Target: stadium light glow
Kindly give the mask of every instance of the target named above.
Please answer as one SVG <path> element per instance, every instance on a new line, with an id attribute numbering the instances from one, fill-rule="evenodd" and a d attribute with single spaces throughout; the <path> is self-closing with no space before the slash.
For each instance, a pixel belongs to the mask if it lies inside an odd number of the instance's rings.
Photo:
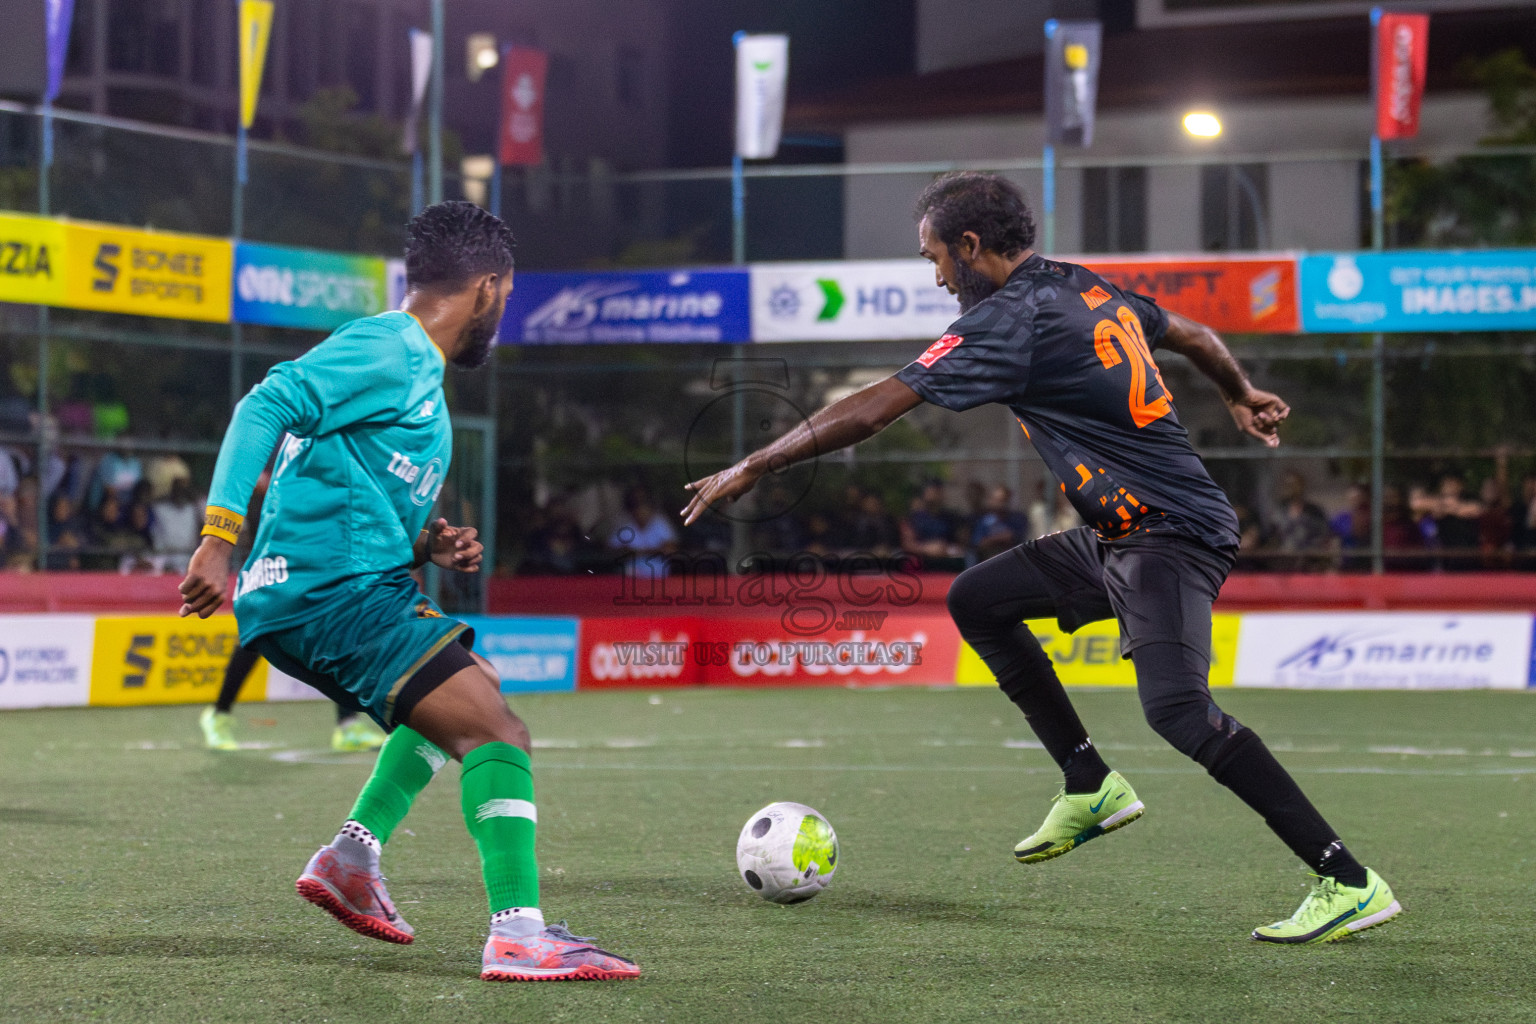
<path id="1" fill-rule="evenodd" d="M 1201 138 L 1213 138 L 1221 135 L 1222 125 L 1218 118 L 1212 113 L 1201 111 L 1195 111 L 1185 114 L 1182 123 L 1186 132 L 1193 136 Z"/>
<path id="2" fill-rule="evenodd" d="M 477 81 L 488 71 L 498 65 L 500 56 L 495 36 L 490 33 L 471 33 L 466 39 L 466 74 L 470 81 Z"/>

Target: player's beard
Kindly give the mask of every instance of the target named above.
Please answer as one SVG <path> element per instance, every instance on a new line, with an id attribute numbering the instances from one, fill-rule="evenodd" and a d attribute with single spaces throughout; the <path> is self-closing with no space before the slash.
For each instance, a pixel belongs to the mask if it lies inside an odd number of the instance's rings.
<path id="1" fill-rule="evenodd" d="M 497 335 L 503 310 L 493 308 L 481 317 L 473 321 L 465 330 L 461 349 L 451 360 L 456 366 L 466 369 L 476 369 L 485 365 L 489 360 Z"/>
<path id="2" fill-rule="evenodd" d="M 956 254 L 955 248 L 951 246 L 950 251 L 954 266 L 953 283 L 956 289 L 961 312 L 965 313 L 998 290 L 998 286 L 989 278 L 960 260 Z"/>

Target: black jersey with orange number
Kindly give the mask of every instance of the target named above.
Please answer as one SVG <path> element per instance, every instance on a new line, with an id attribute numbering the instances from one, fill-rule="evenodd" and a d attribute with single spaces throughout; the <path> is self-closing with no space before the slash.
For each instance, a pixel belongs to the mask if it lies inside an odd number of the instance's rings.
<path id="1" fill-rule="evenodd" d="M 1222 550 L 1238 545 L 1237 519 L 1230 504 L 1194 450 L 1151 355 L 1167 329 L 1167 315 L 1152 299 L 1120 289 L 1086 268 L 1033 255 L 1016 269 L 1004 286 L 958 319 L 941 339 L 896 375 L 926 401 L 957 412 L 992 402 L 1009 406 L 1084 521 L 1110 541 L 1138 532 L 1175 532 Z"/>

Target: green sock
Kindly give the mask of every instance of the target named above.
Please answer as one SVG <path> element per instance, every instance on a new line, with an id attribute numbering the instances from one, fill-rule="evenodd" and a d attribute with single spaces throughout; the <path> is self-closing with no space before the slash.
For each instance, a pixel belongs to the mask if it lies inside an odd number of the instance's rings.
<path id="1" fill-rule="evenodd" d="M 536 815 L 530 758 L 526 752 L 509 744 L 498 742 L 481 745 L 464 756 L 462 763 L 462 807 L 467 828 L 478 846 L 491 914 L 512 908 L 537 908 L 539 899 L 538 872 L 535 850 Z"/>
<path id="2" fill-rule="evenodd" d="M 399 726 L 391 734 L 379 752 L 373 773 L 356 800 L 349 818 L 366 828 L 381 844 L 387 841 L 393 831 L 407 814 L 414 800 L 449 758 L 442 750 L 408 727 Z"/>

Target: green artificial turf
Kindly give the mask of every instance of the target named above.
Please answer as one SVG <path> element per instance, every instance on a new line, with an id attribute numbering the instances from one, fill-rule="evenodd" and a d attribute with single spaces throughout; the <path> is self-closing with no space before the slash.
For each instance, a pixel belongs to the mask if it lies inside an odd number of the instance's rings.
<path id="1" fill-rule="evenodd" d="M 644 977 L 628 984 L 490 985 L 476 979 L 486 911 L 474 849 L 462 825 L 455 768 L 429 788 L 384 853 L 390 888 L 418 936 L 410 948 L 359 938 L 295 896 L 291 884 L 313 850 L 334 835 L 373 758 L 329 753 L 327 705 L 252 705 L 237 709 L 241 738 L 263 748 L 222 755 L 201 750 L 193 708 L 0 712 L 0 1015 L 4 1020 L 545 1022 L 1150 1021 L 1536 1021 L 1536 824 L 1536 694 L 1229 692 L 1223 704 L 1267 739 L 1358 855 L 1392 882 L 1407 913 L 1387 926 L 1324 948 L 1273 947 L 1248 940 L 1253 926 L 1290 915 L 1309 878 L 1254 814 L 1150 734 L 1129 691 L 1074 694 L 1092 735 L 1148 805 L 1143 820 L 1051 863 L 1014 864 L 1010 847 L 1038 823 L 1059 783 L 1020 715 L 994 690 L 628 691 L 516 699 L 534 734 L 545 914 L 642 963 Z M 833 887 L 811 902 L 786 908 L 760 901 L 734 873 L 735 837 L 754 809 L 779 798 L 813 804 L 837 827 L 842 853 Z"/>

